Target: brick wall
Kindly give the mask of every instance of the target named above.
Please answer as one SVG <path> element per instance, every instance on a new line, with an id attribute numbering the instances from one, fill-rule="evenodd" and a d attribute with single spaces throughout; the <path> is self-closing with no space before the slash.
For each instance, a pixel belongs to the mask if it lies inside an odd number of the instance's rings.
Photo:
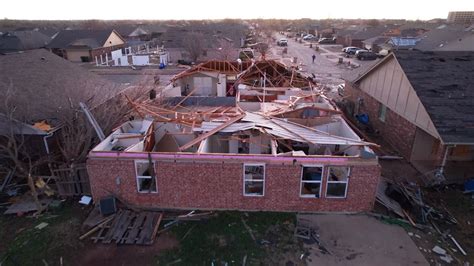
<path id="1" fill-rule="evenodd" d="M 155 161 L 155 166 L 158 179 L 158 193 L 138 193 L 133 159 L 110 159 L 89 158 L 87 165 L 93 196 L 96 201 L 102 197 L 107 196 L 113 193 L 130 204 L 144 207 L 167 208 L 202 209 L 266 210 L 277 211 L 327 211 L 348 212 L 369 211 L 373 208 L 378 180 L 380 175 L 380 167 L 375 161 L 368 164 L 353 166 L 348 186 L 347 199 L 333 199 L 325 198 L 327 168 L 324 168 L 324 179 L 321 192 L 322 198 L 300 198 L 301 165 L 288 163 L 267 163 L 265 167 L 265 195 L 261 197 L 253 197 L 243 196 L 243 161 L 234 160 L 197 162 L 188 160 L 164 161 Z"/>
<path id="2" fill-rule="evenodd" d="M 348 82 L 346 82 L 344 95 L 347 95 L 347 99 L 356 105 L 358 98 L 364 99 L 362 105 L 360 105 L 359 114 L 364 113 L 369 115 L 369 120 L 372 127 L 379 132 L 380 135 L 390 144 L 404 157 L 408 160 L 410 159 L 412 148 L 414 142 L 416 130 L 416 126 L 396 113 L 387 108 L 385 122 L 382 122 L 379 118 L 379 109 L 381 104 L 375 99 L 358 88 L 353 86 Z"/>

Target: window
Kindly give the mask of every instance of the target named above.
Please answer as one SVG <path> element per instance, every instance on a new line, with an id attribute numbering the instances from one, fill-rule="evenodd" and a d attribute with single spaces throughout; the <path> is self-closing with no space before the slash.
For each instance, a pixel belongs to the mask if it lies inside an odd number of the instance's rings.
<path id="1" fill-rule="evenodd" d="M 323 166 L 303 166 L 302 170 L 301 183 L 301 192 L 300 197 L 314 197 L 319 198 L 321 193 L 322 176 L 323 170 Z"/>
<path id="2" fill-rule="evenodd" d="M 386 113 L 387 109 L 385 105 L 381 104 L 380 103 L 379 112 L 379 120 L 383 122 L 387 121 L 386 120 Z"/>
<path id="3" fill-rule="evenodd" d="M 350 167 L 328 167 L 328 174 L 326 194 L 326 198 L 346 198 L 347 194 L 347 189 L 350 172 Z"/>
<path id="4" fill-rule="evenodd" d="M 244 164 L 244 177 L 243 175 L 244 181 L 244 196 L 264 196 L 265 172 L 265 164 Z"/>
<path id="5" fill-rule="evenodd" d="M 138 192 L 143 193 L 157 193 L 157 188 L 156 175 L 153 162 L 151 165 L 149 161 L 135 161 L 135 166 Z"/>

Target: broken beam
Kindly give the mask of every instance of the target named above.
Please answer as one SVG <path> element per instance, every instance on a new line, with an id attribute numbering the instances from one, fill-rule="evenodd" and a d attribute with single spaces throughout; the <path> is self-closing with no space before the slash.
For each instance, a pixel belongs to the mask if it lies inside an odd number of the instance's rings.
<path id="1" fill-rule="evenodd" d="M 243 118 L 246 114 L 242 114 L 238 116 L 233 118 L 217 127 L 203 134 L 189 142 L 180 147 L 179 148 L 180 152 L 187 149 L 207 138 L 212 135 L 238 121 Z"/>

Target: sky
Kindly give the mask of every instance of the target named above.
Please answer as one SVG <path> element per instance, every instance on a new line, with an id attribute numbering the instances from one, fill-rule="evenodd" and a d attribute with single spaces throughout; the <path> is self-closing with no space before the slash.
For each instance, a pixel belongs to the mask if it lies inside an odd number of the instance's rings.
<path id="1" fill-rule="evenodd" d="M 310 1 L 296 0 L 274 0 L 270 1 L 254 0 L 232 0 L 228 1 L 216 0 L 141 0 L 137 1 L 125 0 L 18 0 L 10 1 L 6 0 L 0 7 L 0 19 L 6 18 L 10 19 L 53 20 L 102 19 L 109 20 L 114 19 L 145 19 L 162 20 L 242 18 L 242 19 L 265 18 L 298 19 L 302 18 L 321 19 L 334 18 L 361 19 L 392 19 L 427 20 L 435 18 L 447 18 L 448 11 L 474 11 L 474 0 L 394 0 L 390 1 L 376 0 L 357 1 L 353 0 L 314 0 Z"/>

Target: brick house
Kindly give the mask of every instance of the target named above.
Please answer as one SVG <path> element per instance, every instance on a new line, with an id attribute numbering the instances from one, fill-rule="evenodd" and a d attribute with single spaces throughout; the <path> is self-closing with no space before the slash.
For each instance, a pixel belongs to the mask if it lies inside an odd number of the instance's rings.
<path id="1" fill-rule="evenodd" d="M 273 80 L 270 68 L 279 66 L 268 62 L 260 62 L 244 71 L 237 82 L 238 95 L 261 95 L 265 98 L 258 102 L 230 97 L 186 96 L 176 104 L 157 106 L 160 100 L 134 105 L 143 114 L 147 114 L 144 119 L 126 122 L 92 150 L 89 154 L 87 164 L 93 197 L 96 201 L 105 196 L 114 195 L 132 205 L 151 208 L 248 210 L 253 211 L 351 212 L 370 211 L 373 207 L 380 174 L 378 159 L 370 147 L 375 144 L 363 141 L 355 134 L 342 117 L 322 94 L 307 90 L 279 87 L 277 81 L 282 79 L 281 73 L 291 75 L 292 70 L 280 69 Z M 267 69 L 268 82 L 276 86 L 264 87 L 269 91 L 264 94 L 256 86 L 244 86 L 247 80 L 258 78 L 256 67 Z M 234 100 L 233 105 L 217 106 L 218 98 Z M 190 77 L 200 72 L 198 67 L 176 77 Z M 275 100 L 267 100 L 273 95 Z M 294 80 L 300 81 L 295 74 Z M 189 89 L 195 89 L 195 83 Z"/>
<path id="2" fill-rule="evenodd" d="M 392 53 L 376 64 L 356 77 L 346 79 L 347 112 L 354 116 L 358 114 L 367 114 L 369 118 L 369 125 L 419 170 L 423 173 L 436 172 L 441 173 L 451 181 L 467 179 L 473 173 L 474 162 L 474 54 L 463 52 L 434 52 L 409 51 L 405 50 Z"/>
<path id="3" fill-rule="evenodd" d="M 110 54 L 112 50 L 122 49 L 125 45 L 125 40 L 114 30 L 64 30 L 59 32 L 56 36 L 46 47 L 56 54 L 70 61 L 77 62 L 90 62 L 95 60 L 96 56 L 99 57 L 102 55 Z"/>

